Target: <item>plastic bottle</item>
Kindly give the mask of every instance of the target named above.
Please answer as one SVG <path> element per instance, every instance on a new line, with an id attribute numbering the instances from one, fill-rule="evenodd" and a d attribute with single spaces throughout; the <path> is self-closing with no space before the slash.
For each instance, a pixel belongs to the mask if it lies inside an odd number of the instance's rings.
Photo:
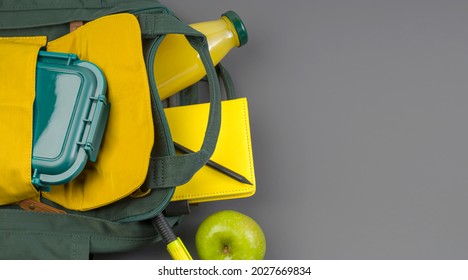
<path id="1" fill-rule="evenodd" d="M 162 100 L 197 82 L 205 76 L 206 72 L 197 52 L 191 46 L 183 35 L 169 34 L 163 40 L 156 53 L 154 68 L 155 79 L 159 95 Z M 232 49 L 244 45 L 248 40 L 248 34 L 242 21 L 238 15 L 232 11 L 228 11 L 217 20 L 190 24 L 191 27 L 204 34 L 207 38 L 210 54 L 214 65 L 218 64 L 225 55 Z"/>

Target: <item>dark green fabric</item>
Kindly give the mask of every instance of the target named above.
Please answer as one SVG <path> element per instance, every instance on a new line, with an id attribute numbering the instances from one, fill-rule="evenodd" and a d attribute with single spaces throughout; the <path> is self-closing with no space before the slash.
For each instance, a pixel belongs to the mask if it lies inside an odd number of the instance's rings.
<path id="1" fill-rule="evenodd" d="M 12 259 L 16 260 L 21 259 L 42 259 L 49 260 L 64 259 L 77 260 L 89 258 L 89 236 L 76 234 L 49 233 L 45 233 L 26 231 L 16 231 L 0 231 L 0 259 Z"/>
<path id="2" fill-rule="evenodd" d="M 27 212 L 22 210 L 2 209 L 0 213 L 0 259 L 87 259 L 90 253 L 106 253 L 130 250 L 147 244 L 159 241 L 160 237 L 152 224 L 149 220 L 130 223 L 120 223 L 73 214 L 60 214 Z M 181 217 L 171 217 L 167 219 L 171 227 L 179 223 Z"/>
<path id="3" fill-rule="evenodd" d="M 167 13 L 172 13 L 158 1 L 154 0 L 47 0 L 6 0 L 1 2 L 0 11 L 0 36 L 25 36 L 46 35 L 50 41 L 69 33 L 69 23 L 72 21 L 90 21 L 106 15 L 124 12 L 128 12 L 136 14 L 140 12 Z"/>

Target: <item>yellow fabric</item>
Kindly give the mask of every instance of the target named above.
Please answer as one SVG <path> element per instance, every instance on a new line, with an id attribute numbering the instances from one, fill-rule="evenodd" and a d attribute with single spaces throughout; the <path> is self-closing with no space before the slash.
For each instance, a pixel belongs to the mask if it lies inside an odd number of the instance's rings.
<path id="1" fill-rule="evenodd" d="M 35 80 L 37 55 L 40 47 L 46 44 L 46 37 L 21 37 L 19 38 L 0 38 L 0 155 L 0 205 L 17 202 L 29 198 L 38 199 L 38 193 L 31 182 L 31 167 L 33 132 L 33 107 L 35 95 Z"/>
<path id="2" fill-rule="evenodd" d="M 222 102 L 222 117 L 220 133 L 215 151 L 210 159 L 238 173 L 248 179 L 253 185 L 241 183 L 207 166 L 198 171 L 187 184 L 177 187 L 172 199 L 173 201 L 182 200 L 187 200 L 192 203 L 248 197 L 255 193 L 256 187 L 252 149 L 251 144 L 247 98 L 240 98 Z M 209 104 L 191 105 L 164 109 L 166 114 L 174 141 L 194 151 L 199 150 L 203 140 L 208 116 Z"/>
<path id="3" fill-rule="evenodd" d="M 131 14 L 118 14 L 100 18 L 86 24 L 74 31 L 49 43 L 47 47 L 48 51 L 76 53 L 80 59 L 93 62 L 103 71 L 108 83 L 108 99 L 111 104 L 110 114 L 106 132 L 104 137 L 96 164 L 89 164 L 83 172 L 73 181 L 62 186 L 54 186 L 49 194 L 44 192 L 43 196 L 69 209 L 78 210 L 87 210 L 103 206 L 127 196 L 139 187 L 145 180 L 148 168 L 150 154 L 154 139 L 150 99 L 150 92 L 142 50 L 141 35 L 138 20 Z"/>

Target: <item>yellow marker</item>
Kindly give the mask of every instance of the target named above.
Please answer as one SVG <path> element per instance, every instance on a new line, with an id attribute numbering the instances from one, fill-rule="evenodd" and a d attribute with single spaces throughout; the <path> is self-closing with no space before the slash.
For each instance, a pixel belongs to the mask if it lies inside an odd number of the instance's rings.
<path id="1" fill-rule="evenodd" d="M 171 34 L 166 36 L 157 50 L 154 65 L 154 73 L 156 83 L 161 100 L 166 98 L 195 83 L 202 79 L 206 74 L 203 64 L 197 52 L 191 46 L 183 35 Z M 232 11 L 228 11 L 218 20 L 203 22 L 192 24 L 190 26 L 205 35 L 207 39 L 210 53 L 214 65 L 218 64 L 221 60 L 231 49 L 244 45 L 248 40 L 248 34 L 242 21 L 238 15 Z"/>
<path id="2" fill-rule="evenodd" d="M 193 260 L 190 254 L 183 243 L 180 238 L 178 238 L 168 244 L 167 245 L 167 249 L 173 260 Z"/>

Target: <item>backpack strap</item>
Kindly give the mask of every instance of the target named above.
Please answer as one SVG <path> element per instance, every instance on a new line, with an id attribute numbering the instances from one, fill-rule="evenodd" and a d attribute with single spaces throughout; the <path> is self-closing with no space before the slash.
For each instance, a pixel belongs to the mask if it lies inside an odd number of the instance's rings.
<path id="1" fill-rule="evenodd" d="M 199 54 L 205 68 L 209 85 L 210 97 L 210 108 L 208 122 L 205 137 L 202 145 L 199 151 L 191 154 L 175 155 L 174 147 L 171 145 L 167 148 L 169 152 L 170 156 L 152 156 L 147 179 L 150 188 L 169 188 L 184 184 L 189 181 L 192 177 L 209 159 L 213 153 L 215 148 L 220 128 L 221 112 L 221 92 L 217 74 L 210 56 L 205 36 L 199 32 L 187 25 L 171 14 L 163 13 L 164 14 L 140 14 L 138 17 L 142 31 L 142 38 L 151 39 L 150 46 L 146 55 L 147 69 L 153 96 L 156 102 L 156 106 L 161 106 L 155 111 L 163 112 L 162 107 L 157 91 L 153 69 L 153 62 L 158 47 L 166 34 L 181 34 L 185 35 L 190 44 Z M 164 114 L 160 113 L 159 117 L 163 122 L 167 123 Z"/>
<path id="2" fill-rule="evenodd" d="M 237 94 L 235 88 L 234 83 L 229 73 L 226 68 L 222 65 L 218 64 L 216 68 L 216 70 L 223 83 L 225 90 L 226 94 L 226 98 L 227 100 L 231 100 L 237 98 Z"/>
<path id="3" fill-rule="evenodd" d="M 199 82 L 181 91 L 178 95 L 179 95 L 178 106 L 182 106 L 200 103 L 200 92 L 199 85 L 203 82 L 207 82 L 206 77 Z M 226 96 L 226 100 L 231 100 L 237 98 L 237 95 L 234 83 L 227 69 L 220 63 L 216 67 L 216 71 L 219 77 L 222 82 L 222 86 L 224 90 Z M 172 107 L 170 103 L 168 107 Z"/>

